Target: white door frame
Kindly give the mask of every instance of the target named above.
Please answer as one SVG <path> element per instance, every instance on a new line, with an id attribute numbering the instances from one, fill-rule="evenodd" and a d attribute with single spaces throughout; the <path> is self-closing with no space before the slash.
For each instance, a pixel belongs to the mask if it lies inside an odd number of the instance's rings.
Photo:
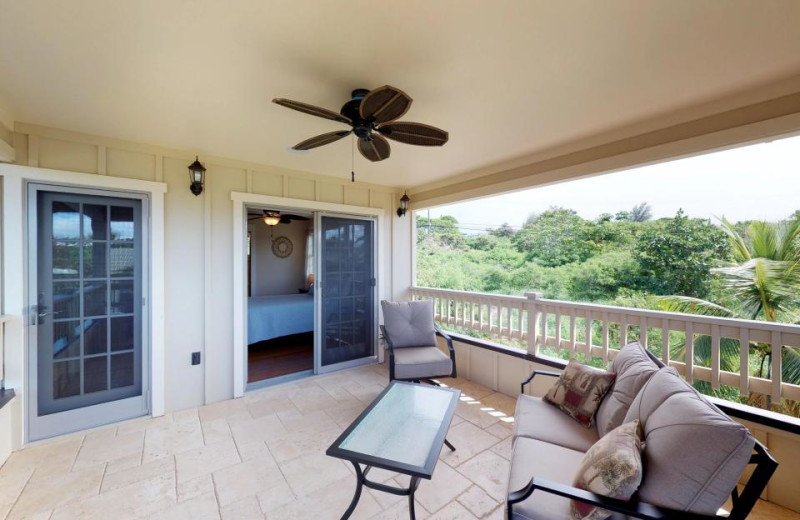
<path id="1" fill-rule="evenodd" d="M 167 187 L 164 183 L 7 164 L 0 164 L 0 174 L 3 178 L 2 209 L 3 277 L 4 285 L 2 289 L 3 313 L 14 318 L 6 327 L 6 385 L 19 391 L 22 402 L 19 408 L 22 440 L 28 442 L 27 412 L 28 404 L 27 386 L 29 382 L 26 349 L 28 320 L 30 307 L 34 302 L 29 302 L 27 282 L 30 269 L 28 254 L 27 211 L 27 184 L 31 182 L 69 188 L 103 190 L 141 194 L 150 198 L 149 215 L 142 215 L 149 223 L 150 256 L 146 259 L 150 275 L 149 287 L 143 287 L 143 293 L 149 300 L 149 316 L 142 316 L 150 322 L 148 343 L 150 347 L 150 412 L 153 417 L 165 414 L 165 369 L 164 219 L 164 197 Z"/>
<path id="2" fill-rule="evenodd" d="M 350 215 L 372 217 L 376 219 L 376 242 L 380 239 L 381 230 L 386 213 L 384 209 L 333 203 L 238 192 L 232 192 L 233 261 L 233 397 L 242 397 L 246 389 L 247 337 L 246 339 L 247 321 L 246 262 L 245 248 L 247 233 L 247 206 L 260 206 L 280 210 L 303 210 L 315 212 L 326 212 Z M 383 292 L 381 280 L 383 279 L 384 271 L 379 253 L 377 260 L 378 300 L 380 300 Z"/>

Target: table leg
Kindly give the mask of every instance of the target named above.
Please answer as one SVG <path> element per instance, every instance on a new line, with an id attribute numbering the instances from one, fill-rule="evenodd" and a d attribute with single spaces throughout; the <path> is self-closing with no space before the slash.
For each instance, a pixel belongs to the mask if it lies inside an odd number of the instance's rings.
<path id="1" fill-rule="evenodd" d="M 357 485 L 355 493 L 351 502 L 348 508 L 344 514 L 341 518 L 341 520 L 347 520 L 351 515 L 360 499 L 361 494 L 363 485 L 364 475 L 359 464 L 355 462 L 352 462 L 353 466 L 354 466 L 356 471 Z M 413 512 L 412 514 L 412 520 L 413 518 Z"/>
<path id="2" fill-rule="evenodd" d="M 416 520 L 415 511 L 415 506 L 414 495 L 419 483 L 419 477 L 412 477 L 410 482 L 409 491 L 409 506 L 410 520 Z"/>
<path id="3" fill-rule="evenodd" d="M 456 451 L 456 448 L 446 439 L 445 438 L 444 442 L 447 447 L 452 451 Z"/>

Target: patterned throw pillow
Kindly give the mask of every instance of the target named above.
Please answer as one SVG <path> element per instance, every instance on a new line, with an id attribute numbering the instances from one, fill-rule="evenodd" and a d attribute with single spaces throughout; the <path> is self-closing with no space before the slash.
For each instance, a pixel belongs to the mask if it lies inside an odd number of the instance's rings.
<path id="1" fill-rule="evenodd" d="M 616 374 L 583 365 L 573 360 L 569 362 L 561 375 L 544 397 L 544 400 L 558 407 L 586 427 L 590 427 L 594 416 L 603 398 L 611 387 Z"/>
<path id="2" fill-rule="evenodd" d="M 586 452 L 573 483 L 575 487 L 608 497 L 624 500 L 629 500 L 641 483 L 643 472 L 641 458 L 642 441 L 639 420 L 623 424 L 603 437 Z M 570 516 L 572 520 L 600 520 L 610 517 L 614 512 L 572 500 L 570 507 Z"/>

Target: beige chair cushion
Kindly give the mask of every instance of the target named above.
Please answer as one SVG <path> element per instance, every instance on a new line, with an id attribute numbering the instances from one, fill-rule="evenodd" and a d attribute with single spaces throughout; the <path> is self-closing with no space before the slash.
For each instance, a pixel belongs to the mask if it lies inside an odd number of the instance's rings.
<path id="1" fill-rule="evenodd" d="M 544 397 L 544 400 L 556 406 L 588 429 L 603 398 L 610 388 L 615 378 L 615 374 L 582 364 L 572 360 L 568 364 L 560 376 Z"/>
<path id="2" fill-rule="evenodd" d="M 602 401 L 595 417 L 598 433 L 601 437 L 621 425 L 630 406 L 642 387 L 659 368 L 649 357 L 639 342 L 635 342 L 627 345 L 621 349 L 613 361 L 611 369 L 617 376 L 611 389 Z"/>
<path id="3" fill-rule="evenodd" d="M 732 420 L 688 385 L 673 368 L 663 368 L 650 378 L 632 404 L 625 418 L 625 423 L 639 418 L 643 428 L 645 444 L 643 455 L 645 472 L 638 496 L 642 502 L 673 509 L 713 515 L 728 497 L 748 463 L 754 444 L 754 439 L 746 428 Z"/>
<path id="4" fill-rule="evenodd" d="M 587 451 L 577 472 L 573 483 L 574 487 L 590 491 L 603 496 L 624 500 L 629 500 L 637 490 L 642 480 L 642 473 L 640 427 L 639 420 L 624 424 L 608 433 Z M 572 520 L 603 520 L 611 516 L 614 512 L 588 504 L 572 500 L 570 507 Z"/>
<path id="5" fill-rule="evenodd" d="M 545 402 L 540 398 L 524 395 L 518 397 L 515 416 L 514 435 L 520 437 L 525 437 L 551 443 L 563 447 L 582 452 L 586 451 L 600 439 L 595 428 L 585 428 L 557 408 Z"/>
<path id="6" fill-rule="evenodd" d="M 517 437 L 514 444 L 509 479 L 509 493 L 518 490 L 526 486 L 532 477 L 540 478 L 569 485 L 580 465 L 584 454 L 580 452 L 541 441 L 523 437 Z M 514 514 L 510 520 L 570 520 L 570 500 L 538 490 L 525 500 L 513 506 Z"/>
<path id="7" fill-rule="evenodd" d="M 433 314 L 433 300 L 425 300 L 392 302 L 384 300 L 381 304 L 383 312 L 384 326 L 394 348 L 416 347 L 436 344 L 436 338 Z"/>
<path id="8" fill-rule="evenodd" d="M 406 347 L 393 350 L 394 354 L 395 379 L 424 379 L 438 377 L 449 376 L 452 372 L 453 367 L 451 358 L 443 353 L 438 347 L 432 346 L 425 346 L 421 347 Z"/>

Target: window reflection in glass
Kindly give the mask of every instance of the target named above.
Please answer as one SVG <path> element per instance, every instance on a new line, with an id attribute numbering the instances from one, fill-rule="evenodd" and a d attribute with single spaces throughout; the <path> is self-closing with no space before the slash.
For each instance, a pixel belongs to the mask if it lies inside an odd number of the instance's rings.
<path id="1" fill-rule="evenodd" d="M 103 205 L 84 204 L 83 231 L 83 239 L 106 240 L 107 238 L 108 219 L 107 214 L 107 206 Z"/>
<path id="2" fill-rule="evenodd" d="M 133 208 L 125 207 L 111 206 L 111 240 L 134 240 L 134 213 Z"/>

